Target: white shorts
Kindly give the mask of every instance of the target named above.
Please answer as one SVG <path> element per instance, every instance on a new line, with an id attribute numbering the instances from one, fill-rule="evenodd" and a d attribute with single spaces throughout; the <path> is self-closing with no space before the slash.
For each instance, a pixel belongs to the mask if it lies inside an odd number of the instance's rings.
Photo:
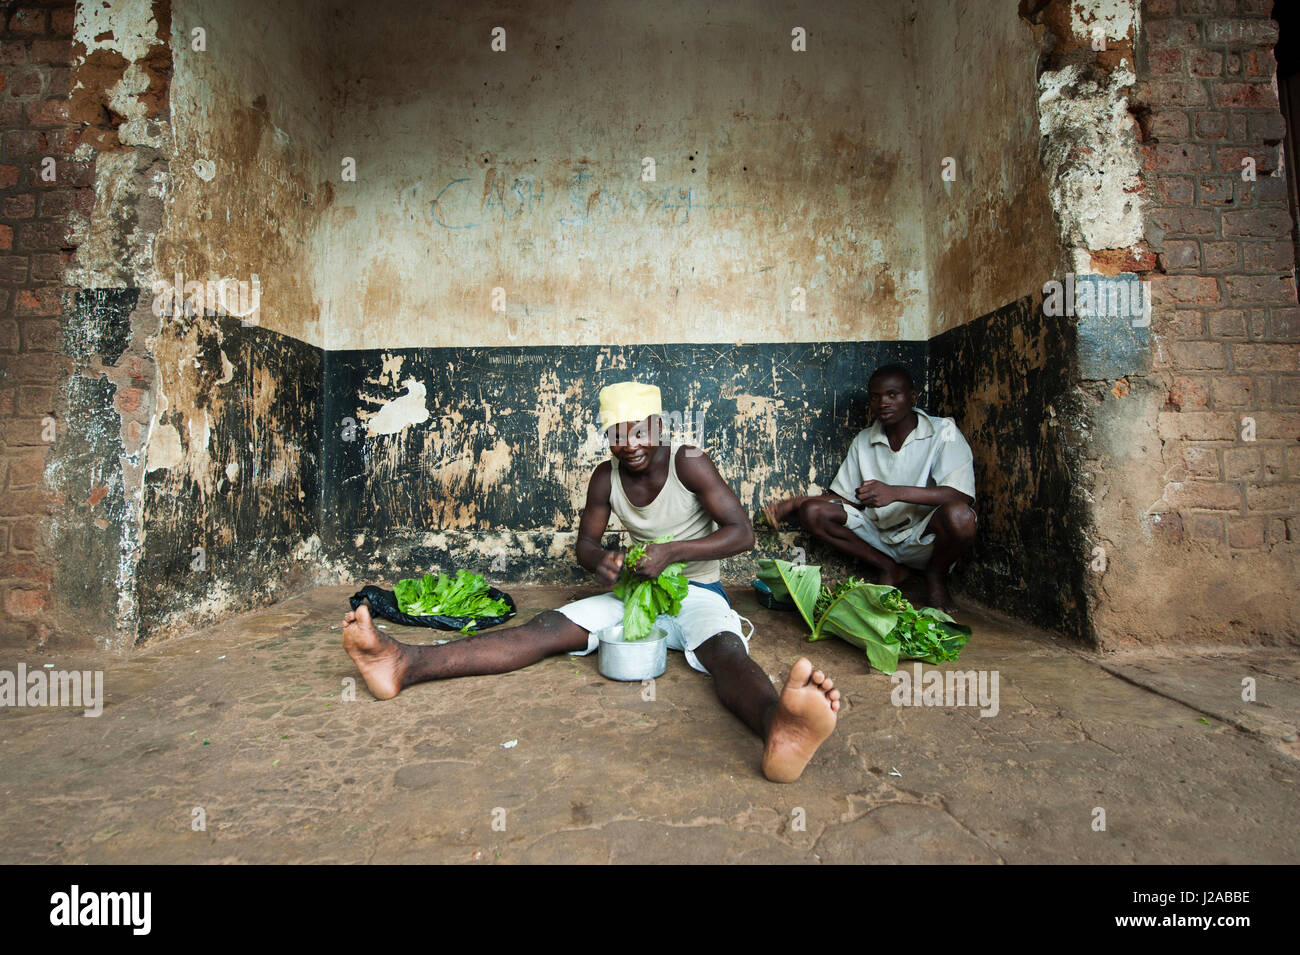
<path id="1" fill-rule="evenodd" d="M 712 636 L 726 632 L 738 635 L 747 649 L 754 628 L 751 622 L 749 636 L 742 632 L 742 618 L 732 609 L 724 598 L 714 591 L 698 586 L 691 585 L 676 618 L 680 625 L 684 640 L 671 631 L 667 644 L 670 649 L 683 651 L 690 666 L 698 671 L 707 673 L 694 651 Z M 569 655 L 586 655 L 598 649 L 597 631 L 622 622 L 624 614 L 624 602 L 610 592 L 575 601 L 558 608 L 558 612 L 589 633 L 586 650 L 574 651 Z"/>
<path id="2" fill-rule="evenodd" d="M 847 517 L 846 526 L 869 545 L 885 554 L 898 563 L 915 569 L 926 570 L 932 556 L 936 539 L 935 534 L 928 531 L 928 524 L 937 508 L 932 508 L 911 530 L 905 539 L 896 543 L 884 539 L 878 526 L 866 516 L 864 512 L 846 503 L 844 507 Z"/>

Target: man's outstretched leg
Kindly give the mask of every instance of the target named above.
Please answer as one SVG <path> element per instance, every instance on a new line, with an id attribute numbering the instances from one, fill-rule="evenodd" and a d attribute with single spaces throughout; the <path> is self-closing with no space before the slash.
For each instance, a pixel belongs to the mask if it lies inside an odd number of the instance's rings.
<path id="1" fill-rule="evenodd" d="M 821 744 L 835 729 L 841 694 L 822 671 L 815 671 L 809 659 L 800 658 L 791 669 L 788 679 L 779 694 L 761 667 L 748 656 L 744 643 L 737 634 L 722 633 L 709 638 L 694 651 L 714 679 L 717 693 L 722 703 L 765 741 L 762 763 L 764 775 L 773 782 L 793 782 L 798 778 Z"/>
<path id="2" fill-rule="evenodd" d="M 523 625 L 503 630 L 479 634 L 440 645 L 406 645 L 388 637 L 373 625 L 368 608 L 363 604 L 344 616 L 343 645 L 361 672 L 370 691 L 379 700 L 394 698 L 405 687 L 428 680 L 506 672 L 522 668 L 549 656 L 587 648 L 589 633 L 556 611 L 545 611 Z"/>

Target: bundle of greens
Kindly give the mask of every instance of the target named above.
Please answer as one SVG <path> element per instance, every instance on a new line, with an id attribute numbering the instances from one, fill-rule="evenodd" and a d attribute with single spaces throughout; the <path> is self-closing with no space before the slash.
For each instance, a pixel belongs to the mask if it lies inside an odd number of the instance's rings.
<path id="1" fill-rule="evenodd" d="M 641 580 L 635 577 L 635 568 L 645 554 L 647 543 L 639 543 L 630 548 L 625 558 L 620 578 L 613 588 L 614 595 L 624 601 L 623 641 L 628 643 L 642 640 L 652 632 L 655 619 L 661 614 L 676 616 L 688 591 L 689 581 L 681 574 L 686 562 L 678 562 L 669 565 L 653 580 Z M 650 543 L 665 543 L 673 538 L 669 536 L 656 539 Z"/>
<path id="2" fill-rule="evenodd" d="M 957 659 L 972 634 L 970 628 L 956 623 L 949 615 L 935 608 L 914 608 L 895 586 L 870 584 L 851 577 L 832 588 L 821 585 L 820 567 L 761 559 L 759 576 L 778 599 L 788 599 L 795 603 L 811 632 L 810 642 L 835 635 L 864 650 L 871 665 L 887 673 L 894 673 L 900 659 L 914 659 L 935 664 Z"/>
<path id="3" fill-rule="evenodd" d="M 811 639 L 816 640 L 833 634 L 863 649 L 872 665 L 887 673 L 895 672 L 899 659 L 915 659 L 935 664 L 957 659 L 970 636 L 970 628 L 956 624 L 952 617 L 935 608 L 915 609 L 896 587 L 873 584 L 850 578 L 832 588 L 822 587 L 814 613 L 818 623 Z"/>
<path id="4" fill-rule="evenodd" d="M 454 576 L 426 574 L 421 578 L 399 579 L 394 589 L 399 611 L 412 616 L 443 616 L 463 618 L 495 617 L 509 612 L 509 606 L 505 601 L 489 597 L 489 587 L 484 577 L 461 569 Z"/>

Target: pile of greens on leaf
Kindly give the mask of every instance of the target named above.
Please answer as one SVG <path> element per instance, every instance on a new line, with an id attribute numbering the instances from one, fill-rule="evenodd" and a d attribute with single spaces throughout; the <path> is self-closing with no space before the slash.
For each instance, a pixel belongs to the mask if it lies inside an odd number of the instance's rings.
<path id="1" fill-rule="evenodd" d="M 399 611 L 412 616 L 442 616 L 464 618 L 496 617 L 509 612 L 509 605 L 504 601 L 489 596 L 489 586 L 483 577 L 462 569 L 455 576 L 426 574 L 421 578 L 401 579 L 396 584 L 394 589 Z"/>
<path id="2" fill-rule="evenodd" d="M 769 587 L 775 599 L 794 602 L 811 632 L 810 642 L 835 635 L 864 650 L 871 666 L 888 673 L 896 671 L 899 659 L 914 659 L 936 664 L 957 659 L 970 637 L 971 628 L 956 623 L 948 614 L 934 608 L 913 608 L 896 587 L 867 583 L 852 577 L 832 588 L 821 585 L 820 567 L 815 565 L 795 565 L 783 560 L 761 559 L 758 577 Z"/>
<path id="3" fill-rule="evenodd" d="M 623 641 L 630 642 L 642 640 L 652 632 L 655 619 L 661 614 L 676 616 L 688 591 L 689 581 L 681 572 L 687 564 L 680 561 L 669 565 L 654 579 L 644 580 L 635 577 L 635 568 L 644 555 L 647 543 L 638 543 L 628 550 L 620 577 L 613 589 L 614 595 L 624 601 Z M 671 535 L 648 542 L 658 544 L 671 541 Z"/>

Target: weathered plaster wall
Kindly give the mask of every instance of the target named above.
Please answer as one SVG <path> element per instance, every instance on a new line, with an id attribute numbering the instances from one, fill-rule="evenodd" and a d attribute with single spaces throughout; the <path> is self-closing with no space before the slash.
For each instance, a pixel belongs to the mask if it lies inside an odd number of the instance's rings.
<path id="1" fill-rule="evenodd" d="M 317 236 L 315 272 L 331 349 L 683 342 L 786 342 L 925 339 L 929 334 L 922 228 L 907 4 L 881 0 L 791 6 L 728 2 L 510 3 L 486 10 L 457 4 L 393 1 L 341 7 L 333 32 L 345 82 L 334 143 L 335 196 Z M 808 53 L 791 51 L 792 28 L 808 31 Z M 356 182 L 339 182 L 344 157 L 356 159 Z M 488 48 L 496 25 L 506 29 L 506 52 Z M 790 309 L 795 286 L 807 290 L 807 312 Z M 644 157 L 655 159 L 656 181 L 641 181 Z M 493 311 L 491 293 L 504 289 L 504 311 Z"/>
<path id="2" fill-rule="evenodd" d="M 171 91 L 172 143 L 166 223 L 158 237 L 155 281 L 222 283 L 215 300 L 185 311 L 167 307 L 152 348 L 159 374 L 144 486 L 145 553 L 137 575 L 141 640 L 273 598 L 311 577 L 320 506 L 321 330 L 319 307 L 310 287 L 310 236 L 332 192 L 321 167 L 328 154 L 332 92 L 326 26 L 318 4 L 267 4 L 244 0 L 204 3 L 175 1 L 171 33 L 176 65 Z"/>
<path id="3" fill-rule="evenodd" d="M 69 54 L 70 91 L 63 105 L 75 146 L 71 160 L 87 170 L 93 183 L 93 202 L 74 212 L 68 226 L 77 240 L 65 251 L 63 281 L 69 287 L 61 317 L 61 351 L 70 363 L 58 412 L 60 437 L 46 463 L 45 482 L 56 498 L 45 527 L 54 566 L 51 593 L 59 635 L 66 640 L 124 647 L 135 637 L 137 618 L 135 573 L 142 546 L 141 487 L 155 373 L 147 338 L 159 325 L 149 308 L 148 284 L 153 264 L 153 239 L 162 222 L 167 168 L 167 86 L 171 68 L 168 4 L 123 0 L 110 4 L 80 4 L 75 8 Z"/>
<path id="4" fill-rule="evenodd" d="M 976 473 L 978 533 L 971 555 L 959 564 L 957 583 L 964 593 L 997 608 L 1074 637 L 1090 637 L 1085 527 L 1087 504 L 1078 481 L 1080 428 L 1086 424 L 1072 380 L 1076 331 L 1072 319 L 1045 315 L 1041 295 L 1032 295 L 937 336 L 929 344 L 930 411 L 955 417 L 973 449 Z"/>
<path id="5" fill-rule="evenodd" d="M 1015 5 L 934 0 L 921 4 L 914 32 L 920 105 L 915 121 L 925 177 L 922 188 L 932 333 L 928 351 L 929 411 L 954 417 L 971 445 L 975 461 L 979 533 L 972 553 L 958 565 L 958 585 L 967 595 L 1076 637 L 1088 632 L 1079 521 L 1083 513 L 1070 461 L 1072 322 L 1044 315 L 1040 307 L 1044 282 L 1062 273 L 1066 259 L 1049 193 L 1051 183 L 1040 154 L 1038 64 L 1044 33 L 1021 17 Z"/>
<path id="6" fill-rule="evenodd" d="M 427 567 L 469 567 L 501 580 L 579 578 L 573 545 L 591 471 L 609 454 L 596 424 L 599 388 L 632 377 L 660 385 L 666 415 L 683 425 L 677 435 L 706 449 L 747 510 L 756 515 L 773 494 L 792 494 L 829 485 L 853 436 L 866 424 L 866 382 L 863 370 L 890 361 L 908 362 L 924 383 L 925 346 L 918 342 L 781 345 L 568 346 L 327 352 L 325 540 L 346 570 L 368 580 L 407 575 Z M 760 530 L 760 553 L 792 559 L 795 546 L 809 547 L 806 535 Z M 750 554 L 732 568 L 736 576 L 753 573 Z M 809 561 L 829 556 L 808 552 Z"/>
<path id="7" fill-rule="evenodd" d="M 47 481 L 62 497 L 49 522 L 54 552 L 56 609 L 86 621 L 79 634 L 120 647 L 266 599 L 300 582 L 317 537 L 320 491 L 321 366 L 319 312 L 306 282 L 308 237 L 330 190 L 318 172 L 327 141 L 331 87 L 325 64 L 325 24 L 308 3 L 300 8 L 232 0 L 216 3 L 119 0 L 77 7 L 70 118 L 79 124 L 78 158 L 94 164 L 95 202 L 81 230 L 85 237 L 64 279 L 79 290 L 64 317 L 65 350 L 77 367 L 67 386 L 68 439 L 47 468 Z M 181 289 L 183 303 L 170 298 L 171 286 Z M 85 582 L 87 565 L 96 568 L 94 582 Z"/>
<path id="8" fill-rule="evenodd" d="M 136 571 L 140 640 L 189 628 L 227 612 L 265 603 L 315 581 L 321 490 L 320 432 L 322 361 L 319 349 L 267 329 L 241 327 L 237 319 L 210 316 L 181 323 L 168 320 L 163 333 L 183 355 L 174 393 L 183 395 L 188 414 L 162 418 L 177 423 L 178 444 L 160 451 L 153 443 L 144 490 L 144 549 Z M 155 469 L 156 454 L 170 456 Z"/>
<path id="9" fill-rule="evenodd" d="M 1041 289 L 1044 281 L 1059 271 L 1062 253 L 1040 153 L 1037 72 L 1040 39 L 1011 2 L 983 3 L 960 0 L 924 0 L 908 35 L 915 45 L 917 105 L 910 129 L 918 144 L 926 273 L 929 285 L 929 329 L 932 336 L 995 311 Z"/>
<path id="10" fill-rule="evenodd" d="M 333 194 L 330 136 L 335 113 L 333 84 L 338 74 L 329 52 L 332 38 L 325 12 L 329 6 L 316 0 L 273 4 L 256 0 L 173 0 L 172 41 L 176 72 L 170 89 L 173 150 L 166 228 L 159 238 L 157 275 L 170 281 L 175 274 L 202 281 L 226 278 L 249 282 L 256 273 L 261 292 L 240 309 L 232 285 L 227 296 L 232 312 L 244 312 L 256 302 L 259 326 L 319 346 L 324 338 L 319 301 L 310 284 L 313 263 L 309 240 Z M 194 50 L 194 30 L 204 30 L 204 50 Z"/>

